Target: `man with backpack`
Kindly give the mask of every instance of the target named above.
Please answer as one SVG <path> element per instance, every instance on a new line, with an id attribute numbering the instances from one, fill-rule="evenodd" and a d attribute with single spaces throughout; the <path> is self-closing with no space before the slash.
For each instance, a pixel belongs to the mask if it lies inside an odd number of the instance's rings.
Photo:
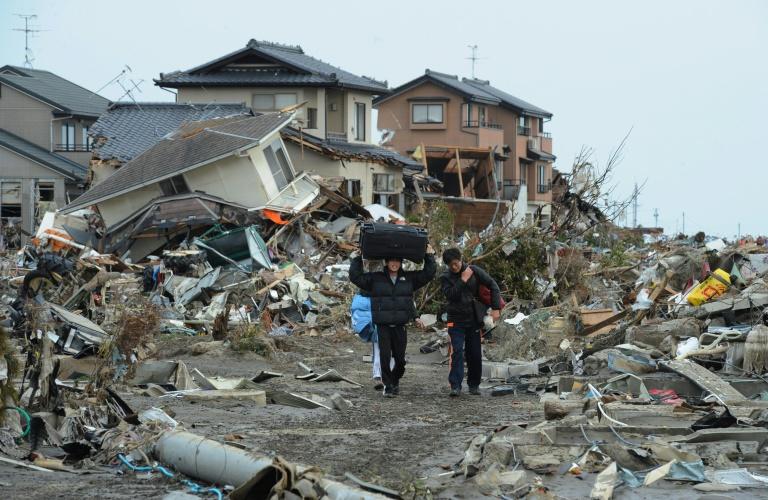
<path id="1" fill-rule="evenodd" d="M 407 343 L 405 324 L 415 318 L 414 292 L 428 283 L 436 274 L 436 264 L 432 247 L 428 245 L 422 270 L 405 272 L 402 268 L 402 259 L 397 257 L 385 258 L 385 270 L 377 272 L 364 272 L 362 257 L 355 252 L 352 256 L 349 272 L 350 281 L 370 296 L 372 318 L 377 333 L 384 397 L 393 397 L 399 394 L 399 382 L 405 371 L 405 355 Z M 389 363 L 394 357 L 394 369 Z"/>
<path id="2" fill-rule="evenodd" d="M 481 329 L 489 305 L 491 309 L 491 317 L 497 322 L 502 306 L 502 302 L 498 285 L 488 273 L 478 266 L 465 264 L 462 260 L 461 252 L 454 247 L 443 251 L 442 259 L 448 268 L 441 277 L 441 288 L 447 300 L 448 330 L 450 341 L 450 366 L 449 381 L 451 388 L 450 397 L 460 396 L 464 373 L 464 362 L 466 354 L 467 372 L 467 381 L 470 395 L 480 395 L 479 386 L 482 374 Z M 481 297 L 484 293 L 483 287 L 490 291 L 489 304 L 483 303 Z"/>

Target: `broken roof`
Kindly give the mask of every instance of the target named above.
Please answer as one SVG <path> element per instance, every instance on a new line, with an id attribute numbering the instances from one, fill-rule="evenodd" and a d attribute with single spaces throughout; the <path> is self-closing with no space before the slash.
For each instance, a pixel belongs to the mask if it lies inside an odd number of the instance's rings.
<path id="1" fill-rule="evenodd" d="M 302 133 L 297 129 L 290 127 L 285 127 L 282 131 L 283 138 L 292 142 L 299 144 L 303 143 L 324 155 L 339 158 L 365 161 L 378 163 L 420 171 L 424 168 L 420 162 L 389 149 L 379 146 L 369 144 L 322 140 L 310 134 Z"/>
<path id="2" fill-rule="evenodd" d="M 54 153 L 11 133 L 4 129 L 0 129 L 0 146 L 56 172 L 71 180 L 79 181 L 84 179 L 88 170 L 83 166 L 58 154 Z"/>
<path id="3" fill-rule="evenodd" d="M 48 71 L 6 65 L 0 68 L 0 82 L 18 90 L 58 109 L 57 114 L 68 114 L 89 117 L 97 117 L 109 106 L 109 100 L 74 83 Z"/>
<path id="4" fill-rule="evenodd" d="M 196 86 L 263 86 L 267 87 L 284 86 L 301 86 L 342 87 L 380 94 L 389 92 L 386 82 L 381 82 L 369 77 L 356 75 L 306 54 L 301 47 L 251 39 L 243 48 L 188 70 L 162 74 L 154 80 L 157 86 L 174 88 Z"/>
<path id="5" fill-rule="evenodd" d="M 259 145 L 262 140 L 288 123 L 293 117 L 293 113 L 269 113 L 253 117 L 236 117 L 194 122 L 187 124 L 123 166 L 112 175 L 82 195 L 64 209 L 63 213 L 68 213 L 160 181 L 228 156 L 237 151 Z"/>
<path id="6" fill-rule="evenodd" d="M 426 82 L 429 82 L 457 93 L 471 101 L 510 108 L 524 114 L 548 118 L 552 117 L 551 113 L 490 85 L 490 81 L 464 78 L 461 79 L 457 76 L 425 69 L 425 74 L 400 86 L 393 89 L 390 94 L 377 98 L 373 104 L 377 105 L 396 95 L 398 95 Z"/>
<path id="7" fill-rule="evenodd" d="M 186 123 L 196 121 L 250 114 L 249 109 L 243 104 L 222 104 L 218 103 L 202 104 L 156 103 L 118 102 L 111 106 L 90 128 L 91 135 L 95 138 L 102 137 L 104 141 L 96 141 L 93 150 L 95 157 L 104 160 L 115 159 L 126 162 L 136 157 L 160 141 L 167 135 Z"/>

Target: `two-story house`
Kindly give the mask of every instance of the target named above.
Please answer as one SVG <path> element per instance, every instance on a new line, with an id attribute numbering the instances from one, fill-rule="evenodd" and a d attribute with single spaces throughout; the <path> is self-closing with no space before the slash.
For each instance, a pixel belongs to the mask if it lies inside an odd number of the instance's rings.
<path id="1" fill-rule="evenodd" d="M 526 203 L 526 215 L 530 221 L 534 215 L 540 216 L 542 224 L 548 224 L 550 217 L 552 167 L 555 157 L 552 153 L 552 138 L 545 130 L 545 123 L 551 119 L 552 114 L 490 85 L 488 81 L 463 78 L 426 69 L 425 74 L 394 89 L 389 94 L 378 97 L 373 103 L 378 112 L 378 129 L 387 130 L 390 138 L 387 144 L 402 154 L 409 155 L 423 145 L 427 150 L 431 146 L 466 148 L 488 148 L 494 152 L 496 163 L 495 175 L 498 191 L 504 199 Z"/>
<path id="2" fill-rule="evenodd" d="M 297 124 L 303 134 L 308 135 L 321 150 L 328 150 L 368 145 L 368 150 L 377 148 L 372 142 L 371 108 L 374 97 L 388 93 L 387 84 L 369 77 L 356 75 L 306 54 L 301 47 L 254 40 L 250 40 L 245 47 L 188 70 L 161 74 L 155 81 L 156 85 L 168 89 L 176 89 L 176 103 L 245 103 L 254 113 L 271 112 L 295 107 Z M 292 159 L 297 170 L 315 173 L 327 177 L 343 176 L 351 181 L 348 188 L 352 196 L 361 196 L 363 203 L 382 202 L 396 208 L 402 205 L 402 166 L 379 162 L 361 162 L 352 166 L 347 162 L 329 161 L 328 156 L 310 148 L 299 150 L 292 147 Z"/>
<path id="3" fill-rule="evenodd" d="M 48 71 L 6 65 L 0 68 L 0 215 L 2 223 L 20 223 L 23 230 L 30 233 L 34 230 L 37 219 L 47 209 L 64 206 L 81 192 L 90 156 L 89 127 L 108 106 L 108 100 Z"/>

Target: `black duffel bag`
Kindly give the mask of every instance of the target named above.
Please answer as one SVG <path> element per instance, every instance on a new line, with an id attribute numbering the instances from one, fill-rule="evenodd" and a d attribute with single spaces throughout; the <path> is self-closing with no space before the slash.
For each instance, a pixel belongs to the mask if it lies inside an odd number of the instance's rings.
<path id="1" fill-rule="evenodd" d="M 360 245 L 363 258 L 368 259 L 383 259 L 387 257 L 397 257 L 418 263 L 423 262 L 428 242 L 428 234 L 425 229 L 402 225 L 382 223 L 364 223 L 361 228 Z"/>

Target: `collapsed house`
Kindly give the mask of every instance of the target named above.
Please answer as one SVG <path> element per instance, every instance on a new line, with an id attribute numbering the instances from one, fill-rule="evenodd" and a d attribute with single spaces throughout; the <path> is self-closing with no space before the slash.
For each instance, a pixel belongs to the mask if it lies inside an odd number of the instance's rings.
<path id="1" fill-rule="evenodd" d="M 313 184 L 307 177 L 298 178 L 278 132 L 294 118 L 291 113 L 270 113 L 254 117 L 240 116 L 195 122 L 183 126 L 127 163 L 61 211 L 66 214 L 94 206 L 101 218 L 105 236 L 123 228 L 126 220 L 135 220 L 153 211 L 161 199 L 188 194 L 210 196 L 206 201 L 238 209 L 266 207 L 287 189 L 294 189 L 296 184 Z M 135 261 L 166 243 L 170 234 L 162 231 L 150 237 L 136 239 L 128 250 Z M 299 211 L 308 201 L 292 198 L 299 190 L 283 196 L 282 205 Z"/>
<path id="2" fill-rule="evenodd" d="M 89 163 L 88 184 L 93 187 L 108 177 L 124 164 L 130 161 L 148 149 L 186 123 L 242 115 L 251 115 L 250 110 L 242 104 L 211 103 L 207 104 L 196 104 L 137 102 L 115 102 L 103 113 L 90 128 L 93 154 Z"/>

